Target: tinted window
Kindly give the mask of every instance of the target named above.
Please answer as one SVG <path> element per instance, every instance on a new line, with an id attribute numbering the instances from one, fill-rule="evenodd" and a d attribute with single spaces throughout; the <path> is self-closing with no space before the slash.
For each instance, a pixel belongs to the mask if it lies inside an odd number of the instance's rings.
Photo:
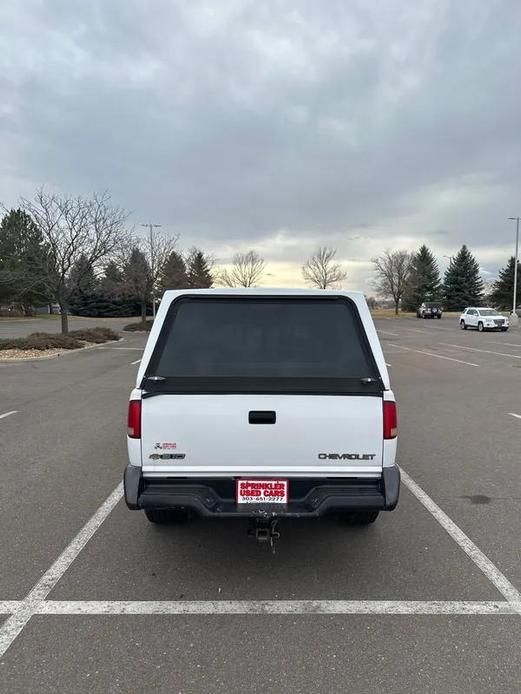
<path id="1" fill-rule="evenodd" d="M 491 309 L 482 309 L 484 310 L 480 310 L 479 313 L 482 316 L 493 316 L 497 315 L 497 312 L 495 310 Z"/>
<path id="2" fill-rule="evenodd" d="M 379 378 L 355 307 L 350 301 L 342 299 L 193 299 L 180 299 L 172 305 L 168 315 L 147 375 L 159 375 L 171 380 L 181 379 L 185 386 L 187 379 L 193 379 L 193 384 L 206 380 L 215 388 L 219 380 L 243 387 L 254 380 L 257 387 L 263 380 L 284 390 L 298 384 L 299 388 L 330 385 L 332 380 L 356 380 L 358 388 L 361 378 Z"/>

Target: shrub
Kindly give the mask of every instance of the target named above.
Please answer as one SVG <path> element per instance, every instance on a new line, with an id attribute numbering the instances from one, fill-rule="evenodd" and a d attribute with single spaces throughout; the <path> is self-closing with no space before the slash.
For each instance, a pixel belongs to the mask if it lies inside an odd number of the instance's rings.
<path id="1" fill-rule="evenodd" d="M 131 323 L 123 327 L 123 331 L 144 331 L 149 332 L 151 329 L 153 324 L 153 320 L 147 320 L 144 322 Z"/>
<path id="2" fill-rule="evenodd" d="M 52 334 L 41 332 L 33 333 L 26 337 L 14 338 L 9 338 L 0 340 L 0 351 L 13 349 L 17 349 L 25 351 L 30 350 L 64 349 L 69 350 L 82 348 L 84 342 L 99 344 L 109 341 L 119 339 L 119 335 L 109 328 L 101 327 L 97 327 L 90 329 L 72 331 L 67 334 Z"/>
<path id="3" fill-rule="evenodd" d="M 82 347 L 82 343 L 69 335 L 37 333 L 25 337 L 6 339 L 0 340 L 0 351 L 15 349 L 26 351 L 27 350 L 39 350 L 41 351 L 51 349 L 77 349 Z"/>
<path id="4" fill-rule="evenodd" d="M 96 327 L 92 328 L 74 330 L 69 332 L 68 335 L 82 341 L 99 344 L 109 341 L 114 341 L 119 339 L 118 334 L 109 328 L 103 327 Z"/>

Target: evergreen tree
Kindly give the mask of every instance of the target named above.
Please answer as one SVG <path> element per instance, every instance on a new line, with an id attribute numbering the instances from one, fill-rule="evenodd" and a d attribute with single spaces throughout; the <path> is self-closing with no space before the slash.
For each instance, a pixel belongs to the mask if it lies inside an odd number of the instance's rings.
<path id="1" fill-rule="evenodd" d="M 186 264 L 181 254 L 173 250 L 167 258 L 160 272 L 159 281 L 159 288 L 161 292 L 171 289 L 180 289 L 189 287 Z"/>
<path id="2" fill-rule="evenodd" d="M 463 245 L 459 252 L 451 260 L 449 266 L 445 274 L 443 287 L 445 308 L 447 310 L 458 311 L 463 310 L 466 306 L 479 304 L 483 294 L 484 285 L 480 275 L 479 264 L 469 250 L 466 245 Z"/>
<path id="3" fill-rule="evenodd" d="M 423 243 L 418 252 L 413 255 L 411 267 L 406 290 L 402 302 L 402 306 L 403 310 L 413 311 L 425 301 L 434 301 L 440 299 L 441 287 L 440 276 L 438 266 L 435 258 L 433 254 L 427 246 Z"/>
<path id="4" fill-rule="evenodd" d="M 147 305 L 151 302 L 152 296 L 153 280 L 151 268 L 143 252 L 138 247 L 134 247 L 131 252 L 128 260 L 123 267 L 123 290 L 126 297 L 139 303 L 142 321 L 146 321 Z"/>
<path id="5" fill-rule="evenodd" d="M 205 255 L 203 251 L 194 247 L 190 251 L 186 262 L 187 270 L 188 286 L 191 288 L 208 288 L 212 286 L 214 279 L 211 270 L 211 260 Z"/>
<path id="6" fill-rule="evenodd" d="M 105 268 L 104 274 L 100 281 L 99 290 L 101 296 L 107 299 L 119 299 L 123 294 L 123 275 L 116 262 L 114 261 L 110 261 Z"/>
<path id="7" fill-rule="evenodd" d="M 515 259 L 512 255 L 507 264 L 499 273 L 498 279 L 493 283 L 489 298 L 490 303 L 495 307 L 501 309 L 512 309 L 514 284 L 514 273 Z M 517 275 L 516 308 L 521 304 L 521 265 L 518 260 L 517 271 Z"/>
<path id="8" fill-rule="evenodd" d="M 89 306 L 98 299 L 97 293 L 98 287 L 97 279 L 93 268 L 86 255 L 82 253 L 72 267 L 68 279 L 68 287 L 69 289 L 68 302 L 72 314 L 87 315 Z"/>
<path id="9" fill-rule="evenodd" d="M 40 270 L 46 263 L 46 252 L 42 240 L 42 234 L 29 214 L 20 209 L 12 209 L 3 217 L 0 227 L 0 301 L 16 303 L 22 307 L 26 315 L 30 314 L 34 306 L 40 305 L 48 302 L 51 298 L 45 284 Z"/>

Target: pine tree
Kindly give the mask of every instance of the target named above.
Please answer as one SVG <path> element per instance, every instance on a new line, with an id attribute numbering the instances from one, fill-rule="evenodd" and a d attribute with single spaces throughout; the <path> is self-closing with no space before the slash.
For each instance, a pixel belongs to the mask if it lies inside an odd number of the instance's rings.
<path id="1" fill-rule="evenodd" d="M 30 215 L 20 209 L 12 209 L 3 217 L 0 227 L 0 301 L 18 303 L 27 315 L 31 313 L 34 306 L 46 303 L 51 300 L 40 271 L 41 266 L 45 264 L 46 254 L 42 239 L 42 234 Z"/>
<path id="2" fill-rule="evenodd" d="M 187 273 L 186 264 L 181 254 L 175 251 L 172 251 L 165 262 L 161 270 L 159 278 L 159 288 L 161 292 L 171 289 L 181 289 L 189 286 Z"/>
<path id="3" fill-rule="evenodd" d="M 463 245 L 459 252 L 451 260 L 449 266 L 445 274 L 443 288 L 445 309 L 455 311 L 463 310 L 466 306 L 479 304 L 483 294 L 484 285 L 480 275 L 479 264 L 469 250 L 466 245 Z"/>
<path id="4" fill-rule="evenodd" d="M 144 254 L 139 248 L 135 247 L 131 252 L 128 260 L 125 264 L 123 270 L 123 287 L 125 296 L 139 303 L 141 311 L 141 319 L 144 323 L 146 319 L 147 307 L 152 298 L 153 279 L 150 266 Z"/>
<path id="5" fill-rule="evenodd" d="M 99 290 L 102 297 L 109 299 L 116 299 L 121 297 L 123 293 L 123 275 L 116 262 L 114 261 L 110 261 L 105 268 L 104 274 L 100 281 Z"/>
<path id="6" fill-rule="evenodd" d="M 432 301 L 439 300 L 441 291 L 441 286 L 439 270 L 436 260 L 433 254 L 424 243 L 413 257 L 407 287 L 402 302 L 402 306 L 403 310 L 414 311 L 425 301 Z"/>
<path id="7" fill-rule="evenodd" d="M 514 278 L 514 272 L 515 260 L 512 255 L 507 264 L 499 273 L 498 279 L 493 283 L 491 292 L 489 296 L 489 300 L 492 305 L 499 309 L 511 309 L 513 302 Z M 516 308 L 521 302 L 521 265 L 518 260 L 517 271 L 517 285 Z"/>
<path id="8" fill-rule="evenodd" d="M 208 288 L 212 286 L 214 279 L 211 270 L 211 260 L 205 255 L 203 251 L 194 247 L 190 251 L 186 262 L 187 270 L 188 286 L 191 288 Z"/>

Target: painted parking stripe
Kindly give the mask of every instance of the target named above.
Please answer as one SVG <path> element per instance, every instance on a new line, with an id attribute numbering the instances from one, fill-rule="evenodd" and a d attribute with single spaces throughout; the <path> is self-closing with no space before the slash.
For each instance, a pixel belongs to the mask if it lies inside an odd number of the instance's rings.
<path id="1" fill-rule="evenodd" d="M 520 349 L 521 349 L 521 343 L 510 343 L 497 341 L 491 340 L 488 342 L 495 344 L 497 344 L 510 347 L 514 347 Z"/>
<path id="2" fill-rule="evenodd" d="M 387 345 L 394 347 L 402 349 L 404 351 L 410 352 L 410 351 L 421 354 L 451 361 L 475 367 L 479 367 L 479 365 L 477 364 L 461 360 L 455 358 L 437 354 L 421 350 L 414 349 L 395 344 L 389 343 Z"/>
<path id="3" fill-rule="evenodd" d="M 510 413 L 506 413 L 515 418 L 521 419 L 521 415 L 515 413 L 509 412 Z"/>
<path id="4" fill-rule="evenodd" d="M 47 596 L 116 505 L 123 496 L 123 485 L 121 482 L 85 524 L 69 544 L 21 602 L 16 610 L 0 627 L 0 659 L 26 625 L 32 616 L 37 613 Z"/>
<path id="5" fill-rule="evenodd" d="M 130 363 L 133 365 L 135 365 L 141 362 L 141 359 L 137 359 L 139 360 L 136 360 Z"/>
<path id="6" fill-rule="evenodd" d="M 477 364 L 446 356 L 433 353 L 420 350 L 411 350 L 415 352 L 433 357 L 447 360 L 467 365 L 475 367 L 479 367 L 479 365 Z"/>
<path id="7" fill-rule="evenodd" d="M 398 334 L 397 333 L 381 329 L 377 329 L 377 332 L 383 334 L 394 336 L 398 336 Z"/>
<path id="8" fill-rule="evenodd" d="M 2 414 L 0 415 L 0 419 L 6 418 L 18 412 L 18 411 L 13 410 L 15 411 L 10 411 Z"/>
<path id="9" fill-rule="evenodd" d="M 516 614 L 521 605 L 517 606 L 505 601 L 485 602 L 459 601 L 423 601 L 307 600 L 228 600 L 206 601 L 46 601 L 42 605 L 38 614 L 135 614 L 139 615 L 172 614 L 201 614 L 205 615 L 220 614 L 294 614 L 469 614 Z"/>
<path id="10" fill-rule="evenodd" d="M 456 600 L 44 600 L 33 614 L 42 615 L 171 615 L 258 614 L 283 614 L 296 615 L 319 614 L 403 614 L 436 615 L 440 614 L 467 615 L 494 615 L 518 614 L 521 609 L 521 605 L 504 600 L 488 601 Z M 18 609 L 23 601 L 11 600 L 0 601 L 0 613 L 8 614 Z"/>
<path id="11" fill-rule="evenodd" d="M 227 614 L 235 615 L 270 614 L 306 615 L 311 614 L 358 614 L 419 615 L 502 615 L 517 614 L 521 609 L 521 604 L 504 601 L 425 601 L 369 600 L 266 600 L 168 601 L 66 601 L 44 600 L 33 614 L 42 615 L 204 615 Z M 8 614 L 18 609 L 23 601 L 0 601 L 0 613 Z"/>
<path id="12" fill-rule="evenodd" d="M 483 573 L 520 615 L 521 613 L 521 594 L 492 562 L 475 544 L 448 516 L 406 472 L 401 469 L 401 474 L 403 483 L 429 512 Z"/>
<path id="13" fill-rule="evenodd" d="M 460 349 L 482 353 L 490 354 L 518 359 L 521 359 L 521 355 L 517 355 L 509 353 L 500 353 L 495 351 L 479 349 L 478 348 L 470 347 L 448 343 L 439 343 L 442 345 L 453 347 Z"/>

